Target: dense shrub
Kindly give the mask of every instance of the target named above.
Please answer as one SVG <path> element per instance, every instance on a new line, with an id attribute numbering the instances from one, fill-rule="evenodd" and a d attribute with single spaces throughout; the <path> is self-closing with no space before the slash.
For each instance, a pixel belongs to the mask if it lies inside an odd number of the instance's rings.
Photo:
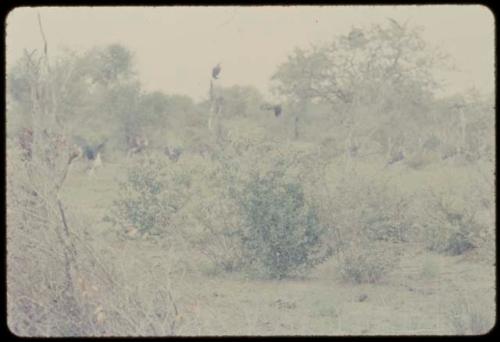
<path id="1" fill-rule="evenodd" d="M 338 267 L 340 275 L 344 280 L 356 283 L 375 283 L 380 281 L 392 271 L 396 267 L 399 260 L 395 245 L 389 243 L 379 242 L 375 242 L 364 239 L 359 239 L 356 241 L 351 241 L 342 248 L 338 256 Z"/>
<path id="2" fill-rule="evenodd" d="M 355 170 L 343 170 L 335 180 L 329 180 L 335 184 L 325 190 L 326 195 L 321 202 L 321 220 L 328 229 L 328 240 L 334 251 L 338 262 L 339 272 L 344 279 L 357 283 L 368 282 L 377 282 L 394 269 L 399 259 L 399 243 L 411 240 L 412 222 L 408 214 L 409 206 L 408 200 L 397 191 L 379 178 L 371 177 Z"/>
<path id="3" fill-rule="evenodd" d="M 283 172 L 274 171 L 262 176 L 254 175 L 248 183 L 240 201 L 244 222 L 241 232 L 242 245 L 247 266 L 272 278 L 281 278 L 292 275 L 296 271 L 307 269 L 325 260 L 329 253 L 322 243 L 322 237 L 324 230 L 319 223 L 315 208 L 305 201 L 304 194 L 300 184 L 283 181 Z"/>
<path id="4" fill-rule="evenodd" d="M 210 260 L 216 272 L 227 272 L 234 271 L 240 268 L 242 261 L 241 241 L 239 233 L 241 218 L 238 206 L 230 192 L 231 180 L 227 178 L 227 174 L 222 163 L 206 161 L 200 179 L 194 183 L 194 192 L 197 196 L 193 196 L 189 204 L 190 219 L 194 221 L 186 224 L 189 231 L 186 230 L 186 236 L 194 248 Z"/>
<path id="5" fill-rule="evenodd" d="M 329 199 L 324 202 L 324 210 L 329 212 L 328 219 L 330 225 L 341 231 L 351 231 L 355 227 L 358 234 L 361 234 L 371 241 L 408 242 L 413 236 L 413 219 L 410 214 L 410 200 L 396 188 L 380 177 L 375 177 L 357 174 L 355 170 L 352 174 L 342 176 L 334 188 L 330 190 Z"/>
<path id="6" fill-rule="evenodd" d="M 119 197 L 113 204 L 111 215 L 105 218 L 118 229 L 122 236 L 134 238 L 158 237 L 169 246 L 183 246 L 206 257 L 218 271 L 232 271 L 237 269 L 241 262 L 240 239 L 238 235 L 240 216 L 233 198 L 229 196 L 227 184 L 230 180 L 226 179 L 219 163 L 193 154 L 186 154 L 176 162 L 172 162 L 166 156 L 150 154 L 138 158 L 127 171 L 126 179 L 120 183 Z"/>
<path id="7" fill-rule="evenodd" d="M 468 198 L 461 198 L 462 194 L 450 188 L 448 191 L 440 192 L 432 192 L 428 197 L 425 208 L 425 215 L 422 216 L 423 223 L 422 224 L 424 241 L 428 249 L 436 252 L 457 255 L 461 254 L 471 249 L 481 246 L 481 244 L 491 238 L 492 231 L 489 229 L 488 224 L 481 220 L 480 216 L 480 212 L 477 205 L 471 201 L 473 198 L 472 194 L 466 195 Z"/>
<path id="8" fill-rule="evenodd" d="M 149 235 L 164 236 L 174 231 L 174 217 L 186 203 L 189 197 L 189 191 L 191 184 L 189 171 L 183 172 L 165 157 L 149 155 L 136 161 L 127 171 L 127 177 L 125 181 L 120 182 L 119 198 L 114 201 L 111 213 L 106 219 L 130 236 L 142 236 Z"/>

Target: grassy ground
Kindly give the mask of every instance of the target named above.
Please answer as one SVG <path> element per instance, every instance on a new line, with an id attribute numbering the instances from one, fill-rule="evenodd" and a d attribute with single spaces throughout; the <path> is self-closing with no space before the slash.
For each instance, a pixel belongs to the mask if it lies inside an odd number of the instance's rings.
<path id="1" fill-rule="evenodd" d="M 495 267 L 492 261 L 477 256 L 477 251 L 456 257 L 446 256 L 430 253 L 419 246 L 407 244 L 399 265 L 390 276 L 381 283 L 354 285 L 341 280 L 336 269 L 336 261 L 332 259 L 319 266 L 304 278 L 275 281 L 252 280 L 241 274 L 215 274 L 205 267 L 202 260 L 190 253 L 189 261 L 161 277 L 172 284 L 173 293 L 179 308 L 179 335 L 267 335 L 428 334 L 486 333 L 495 321 Z M 89 177 L 76 169 L 70 173 L 65 189 L 64 198 L 67 205 L 84 215 L 98 220 L 105 215 L 112 202 L 117 189 L 117 179 L 123 176 L 123 165 L 107 163 L 94 177 Z M 104 222 L 89 226 L 89 233 L 98 238 L 101 246 L 120 250 L 127 264 L 140 259 L 152 263 L 166 257 L 161 245 L 138 241 L 118 241 L 111 235 L 106 233 L 109 228 Z M 391 171 L 409 193 L 419 190 L 422 184 L 431 184 L 436 174 L 435 170 L 407 172 L 395 168 Z M 129 281 L 132 285 L 138 278 L 131 272 Z M 181 253 L 179 260 L 187 257 Z"/>

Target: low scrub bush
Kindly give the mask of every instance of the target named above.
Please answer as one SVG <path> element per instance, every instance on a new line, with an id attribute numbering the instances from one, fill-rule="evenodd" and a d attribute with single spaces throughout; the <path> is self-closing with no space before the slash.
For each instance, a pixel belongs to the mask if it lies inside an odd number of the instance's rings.
<path id="1" fill-rule="evenodd" d="M 431 164 L 438 162 L 440 158 L 439 159 L 439 154 L 436 152 L 424 150 L 423 151 L 419 151 L 408 157 L 406 163 L 409 167 L 418 170 L 422 169 Z"/>
<path id="2" fill-rule="evenodd" d="M 321 219 L 328 228 L 328 239 L 338 259 L 339 272 L 344 279 L 358 283 L 379 281 L 391 271 L 397 265 L 399 258 L 398 249 L 398 243 L 408 241 L 412 236 L 412 221 L 408 213 L 409 207 L 409 201 L 393 188 L 378 177 L 369 177 L 353 171 L 348 175 L 340 176 L 332 188 L 326 190 L 326 195 L 321 204 Z"/>
<path id="3" fill-rule="evenodd" d="M 136 161 L 127 171 L 126 181 L 119 182 L 119 197 L 113 204 L 111 214 L 104 219 L 120 229 L 120 232 L 130 237 L 165 236 L 175 231 L 175 217 L 187 202 L 189 198 L 191 183 L 191 174 L 188 170 L 184 171 L 164 156 L 149 155 Z"/>
<path id="4" fill-rule="evenodd" d="M 472 249 L 480 246 L 491 237 L 491 229 L 479 218 L 480 212 L 472 200 L 472 196 L 465 198 L 458 192 L 450 188 L 449 190 L 440 192 L 432 192 L 429 196 L 426 202 L 425 213 L 422 217 L 423 223 L 423 236 L 425 244 L 429 250 L 452 255 L 458 255 Z"/>
<path id="5" fill-rule="evenodd" d="M 391 185 L 379 177 L 369 177 L 353 173 L 352 175 L 340 177 L 335 185 L 330 189 L 322 205 L 322 217 L 331 228 L 341 234 L 352 231 L 355 227 L 357 234 L 361 234 L 370 241 L 406 242 L 414 238 L 414 219 L 411 214 L 411 202 L 409 198 L 400 193 L 396 187 Z"/>
<path id="6" fill-rule="evenodd" d="M 385 277 L 396 267 L 399 260 L 399 255 L 394 244 L 381 242 L 376 242 L 360 239 L 358 241 L 350 243 L 344 246 L 338 256 L 339 264 L 338 262 L 339 273 L 344 280 L 356 283 L 375 283 L 381 281 Z"/>
<path id="7" fill-rule="evenodd" d="M 488 333 L 493 328 L 495 321 L 495 314 L 494 309 L 491 309 L 491 305 L 478 301 L 476 297 L 473 299 L 468 296 L 461 296 L 456 298 L 457 300 L 449 305 L 448 306 L 447 319 L 453 329 L 453 334 L 460 335 L 482 335 Z"/>
<path id="8" fill-rule="evenodd" d="M 118 227 L 122 236 L 131 239 L 150 237 L 158 237 L 170 247 L 186 246 L 192 252 L 199 253 L 208 259 L 218 272 L 235 271 L 241 263 L 241 254 L 240 239 L 237 233 L 239 226 L 239 214 L 237 206 L 229 194 L 228 180 L 221 163 L 192 154 L 185 154 L 182 159 L 174 163 L 164 156 L 150 154 L 142 158 L 138 159 L 134 165 L 128 169 L 126 180 L 120 183 L 119 199 L 114 202 L 112 213 L 105 219 Z"/>
<path id="9" fill-rule="evenodd" d="M 194 222 L 186 224 L 191 228 L 186 234 L 195 249 L 203 254 L 212 264 L 217 272 L 230 272 L 240 269 L 242 262 L 242 251 L 239 231 L 241 224 L 241 217 L 238 206 L 230 192 L 230 184 L 222 164 L 216 163 L 206 164 L 201 180 L 195 183 L 195 194 L 189 204 L 189 210 L 191 218 Z"/>
<path id="10" fill-rule="evenodd" d="M 27 337 L 46 337 L 160 335 L 175 335 L 181 326 L 175 301 L 168 279 L 172 258 L 158 265 L 152 265 L 151 260 L 138 249 L 112 248 L 108 241 L 93 239 L 84 234 L 85 228 L 96 223 L 87 219 L 78 212 L 70 210 L 52 194 L 42 190 L 50 185 L 50 178 L 34 177 L 29 176 L 28 167 L 22 163 L 16 154 L 9 154 L 8 167 L 7 254 L 8 268 L 7 276 L 8 290 L 7 296 L 8 326 L 13 333 Z M 145 260 L 141 264 L 139 259 L 141 255 Z M 151 285 L 146 289 L 145 284 Z"/>
<path id="11" fill-rule="evenodd" d="M 325 260 L 329 253 L 328 249 L 324 247 L 322 237 L 324 233 L 324 228 L 320 225 L 315 207 L 306 202 L 301 185 L 285 181 L 283 172 L 277 170 L 261 176 L 255 175 L 250 179 L 241 195 L 240 202 L 243 218 L 243 223 L 241 234 L 243 252 L 247 267 L 272 278 L 284 278 L 300 271 L 306 270 Z"/>

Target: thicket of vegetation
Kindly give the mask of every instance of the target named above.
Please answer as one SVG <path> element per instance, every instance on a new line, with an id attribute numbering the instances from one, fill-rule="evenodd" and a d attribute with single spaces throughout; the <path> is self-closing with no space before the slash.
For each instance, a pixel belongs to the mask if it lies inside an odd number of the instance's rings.
<path id="1" fill-rule="evenodd" d="M 7 171 L 8 311 L 10 328 L 19 335 L 158 335 L 182 333 L 182 322 L 171 289 L 170 269 L 176 269 L 181 255 L 200 254 L 218 272 L 241 272 L 261 279 L 303 276 L 316 265 L 330 258 L 337 258 L 340 275 L 348 282 L 378 282 L 396 269 L 402 248 L 408 243 L 419 243 L 436 252 L 456 255 L 486 246 L 494 240 L 494 99 L 473 92 L 444 98 L 435 97 L 439 84 L 433 76 L 436 68 L 446 67 L 446 57 L 426 45 L 418 29 L 391 22 L 386 25 L 353 30 L 347 35 L 334 37 L 330 44 L 295 51 L 278 68 L 272 78 L 276 96 L 283 100 L 283 117 L 277 117 L 262 108 L 265 97 L 252 87 L 238 86 L 215 89 L 224 101 L 214 117 L 211 100 L 197 103 L 188 97 L 143 91 L 134 70 L 134 53 L 119 45 L 99 47 L 81 54 L 68 51 L 49 60 L 46 54 L 27 51 L 7 76 Z M 126 176 L 104 218 L 80 218 L 78 210 L 67 210 L 60 196 L 68 172 L 71 136 L 79 135 L 96 142 L 106 138 L 110 141 L 103 155 L 104 162 L 124 160 L 127 139 L 140 133 L 151 141 L 144 153 L 126 160 Z M 145 242 L 163 246 L 162 272 L 146 260 L 129 272 L 140 272 L 141 284 L 128 285 L 127 272 L 120 263 L 120 251 L 110 257 L 102 237 L 95 240 L 84 234 L 86 226 L 105 221 L 118 236 L 145 248 Z M 401 168 L 407 173 L 436 172 L 440 189 L 424 184 L 418 190 L 406 191 L 386 176 L 387 169 Z M 20 130 L 27 127 L 33 130 L 32 156 L 26 159 L 17 141 Z M 182 151 L 178 160 L 169 159 L 162 151 L 168 146 Z M 173 253 L 181 249 L 189 250 L 184 254 Z M 211 116 L 216 124 L 208 127 Z"/>

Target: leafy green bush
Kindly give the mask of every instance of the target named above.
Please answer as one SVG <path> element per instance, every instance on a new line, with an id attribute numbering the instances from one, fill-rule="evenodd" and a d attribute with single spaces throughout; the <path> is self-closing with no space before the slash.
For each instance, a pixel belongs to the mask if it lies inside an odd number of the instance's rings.
<path id="1" fill-rule="evenodd" d="M 408 202 L 401 194 L 378 178 L 364 175 L 354 169 L 340 174 L 332 188 L 326 190 L 327 195 L 321 203 L 321 220 L 328 229 L 329 242 L 336 254 L 340 275 L 346 280 L 358 283 L 379 281 L 395 267 L 399 259 L 399 243 L 410 240 L 411 236 L 411 220 L 408 215 Z"/>
<path id="2" fill-rule="evenodd" d="M 330 200 L 326 200 L 324 209 L 328 212 L 329 225 L 333 226 L 342 231 L 351 231 L 356 227 L 357 233 L 361 234 L 371 241 L 406 242 L 412 239 L 413 219 L 410 215 L 410 200 L 405 196 L 394 186 L 376 176 L 357 175 L 355 171 L 347 175 L 343 175 L 331 191 Z"/>
<path id="3" fill-rule="evenodd" d="M 245 202 L 248 193 L 247 186 L 252 180 L 255 172 L 262 174 L 267 174 L 277 169 L 286 170 L 286 175 L 281 175 L 281 182 L 286 184 L 285 179 L 299 179 L 305 193 L 308 180 L 300 175 L 310 175 L 298 160 L 305 160 L 309 162 L 311 153 L 307 147 L 294 145 L 283 147 L 263 136 L 262 129 L 242 119 L 225 122 L 224 129 L 226 133 L 223 140 L 217 144 L 211 160 L 204 160 L 202 178 L 193 183 L 195 196 L 191 200 L 189 206 L 190 217 L 195 220 L 189 226 L 189 232 L 185 232 L 196 249 L 209 259 L 215 267 L 217 272 L 223 272 L 239 270 L 251 263 L 257 268 L 261 268 L 245 251 L 243 244 L 244 237 L 245 211 L 241 201 Z"/>
<path id="4" fill-rule="evenodd" d="M 339 262 L 338 266 L 339 272 L 344 280 L 350 281 L 356 283 L 375 283 L 380 281 L 394 269 L 399 259 L 394 244 L 383 242 L 375 242 L 364 239 L 359 239 L 358 241 L 352 242 L 344 246 L 338 256 Z"/>
<path id="5" fill-rule="evenodd" d="M 241 241 L 239 233 L 239 228 L 241 224 L 241 217 L 238 206 L 231 195 L 229 185 L 232 181 L 228 178 L 223 165 L 217 162 L 205 161 L 203 172 L 194 184 L 194 195 L 190 202 L 188 210 L 192 222 L 185 225 L 189 227 L 186 236 L 196 250 L 208 258 L 214 267 L 214 272 L 230 272 L 239 269 L 242 262 Z"/>
<path id="6" fill-rule="evenodd" d="M 429 250 L 454 255 L 459 255 L 469 250 L 480 246 L 484 241 L 488 240 L 489 233 L 488 225 L 481 221 L 479 217 L 479 212 L 471 197 L 463 198 L 457 191 L 451 190 L 438 193 L 434 192 L 431 193 L 426 203 L 426 214 L 422 217 L 423 221 L 423 230 L 424 242 Z"/>
<path id="7" fill-rule="evenodd" d="M 324 248 L 321 237 L 325 231 L 319 223 L 315 208 L 305 201 L 303 190 L 300 184 L 285 181 L 283 172 L 277 170 L 262 176 L 254 175 L 247 184 L 240 200 L 244 223 L 242 227 L 241 234 L 243 251 L 247 266 L 269 277 L 280 279 L 291 275 L 295 272 L 310 268 L 326 259 L 329 254 L 328 249 Z"/>
<path id="8" fill-rule="evenodd" d="M 190 181 L 191 177 L 189 172 L 183 172 L 165 157 L 156 157 L 149 155 L 136 161 L 127 171 L 126 181 L 119 183 L 119 198 L 114 201 L 111 213 L 106 219 L 116 226 L 120 227 L 124 233 L 130 236 L 161 235 L 174 231 L 174 217 L 186 203 L 189 197 Z"/>

